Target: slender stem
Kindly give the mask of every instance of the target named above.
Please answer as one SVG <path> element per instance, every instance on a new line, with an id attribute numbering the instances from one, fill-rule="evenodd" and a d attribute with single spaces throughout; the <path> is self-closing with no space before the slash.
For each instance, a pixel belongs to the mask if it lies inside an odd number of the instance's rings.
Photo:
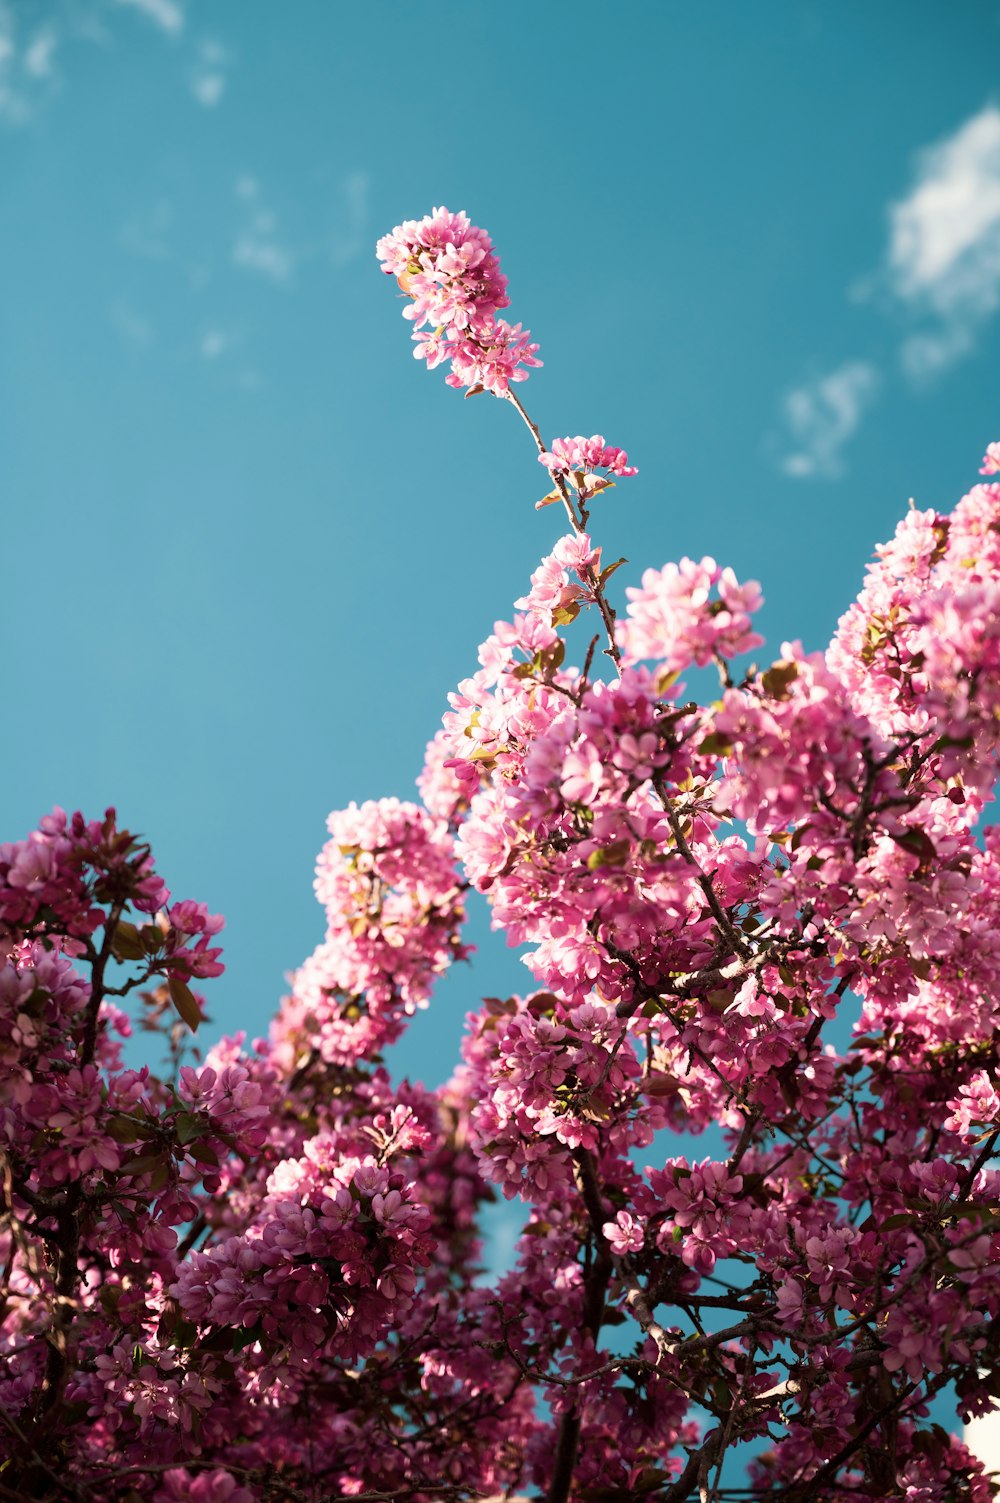
<path id="1" fill-rule="evenodd" d="M 693 870 L 717 925 L 729 943 L 732 953 L 746 959 L 750 956 L 750 949 L 746 940 L 735 928 L 730 917 L 717 896 L 710 877 L 702 869 L 688 842 L 680 819 L 660 776 L 654 775 L 653 785 L 664 807 L 677 848 L 684 860 Z"/>
<path id="2" fill-rule="evenodd" d="M 95 1052 L 100 1007 L 105 995 L 104 984 L 104 974 L 111 955 L 115 933 L 122 913 L 123 905 L 118 901 L 110 910 L 101 947 L 92 964 L 91 979 L 91 992 L 80 1059 L 81 1067 L 91 1063 Z"/>
<path id="3" fill-rule="evenodd" d="M 508 388 L 507 396 L 529 429 L 535 441 L 539 454 L 543 454 L 547 452 L 538 427 L 532 420 L 521 402 L 512 389 Z M 560 492 L 568 516 L 575 533 L 579 534 L 583 529 L 574 509 L 569 489 L 562 476 L 556 475 L 555 480 L 556 486 Z"/>
<path id="4" fill-rule="evenodd" d="M 605 596 L 599 573 L 588 568 L 588 582 L 608 637 L 609 646 L 605 651 L 620 670 L 621 664 L 620 654 L 615 638 L 615 614 Z M 588 513 L 584 509 L 582 499 L 578 498 L 582 516 L 577 517 L 570 488 L 563 475 L 556 473 L 554 478 L 575 535 L 579 536 L 583 534 Z M 520 400 L 509 387 L 506 395 L 522 418 L 531 433 L 540 454 L 547 452 L 538 427 L 530 417 Z"/>

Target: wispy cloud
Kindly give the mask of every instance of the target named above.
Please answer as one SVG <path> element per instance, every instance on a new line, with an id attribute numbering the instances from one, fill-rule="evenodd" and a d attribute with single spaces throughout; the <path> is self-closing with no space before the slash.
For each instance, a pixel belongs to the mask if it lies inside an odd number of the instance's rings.
<path id="1" fill-rule="evenodd" d="M 44 0 L 44 5 L 34 5 L 25 0 L 0 0 L 0 124 L 23 126 L 29 124 L 64 82 L 56 65 L 56 52 L 66 64 L 75 44 L 81 42 L 113 47 L 119 30 L 128 31 L 127 24 L 117 28 L 111 24 L 131 11 L 152 25 L 162 37 L 180 45 L 180 62 L 190 98 L 205 109 L 219 105 L 228 86 L 233 59 L 228 49 L 217 39 L 194 40 L 187 32 L 187 14 L 181 0 Z M 45 20 L 34 19 L 41 12 Z"/>
<path id="2" fill-rule="evenodd" d="M 53 58 L 57 43 L 57 34 L 51 26 L 46 26 L 34 36 L 24 51 L 23 58 L 24 68 L 29 77 L 37 79 L 47 79 L 53 76 Z"/>
<path id="3" fill-rule="evenodd" d="M 118 5 L 130 7 L 141 13 L 167 35 L 178 37 L 184 28 L 185 18 L 184 12 L 175 0 L 115 0 Z"/>
<path id="4" fill-rule="evenodd" d="M 959 126 L 952 134 L 917 153 L 909 191 L 888 206 L 888 241 L 882 265 L 851 290 L 854 297 L 867 301 L 891 321 L 896 350 L 891 359 L 911 385 L 924 386 L 973 352 L 982 329 L 1000 308 L 1000 108 L 990 102 Z M 857 357 L 787 395 L 783 404 L 785 439 L 779 443 L 780 466 L 789 477 L 833 477 L 843 472 L 843 451 L 873 399 L 882 378 L 876 363 Z"/>
<path id="5" fill-rule="evenodd" d="M 1000 308 L 1000 108 L 990 103 L 948 137 L 920 153 L 911 192 L 890 208 L 890 238 L 884 277 L 891 293 L 918 326 L 904 340 L 900 353 L 903 370 L 918 380 L 935 375 L 972 351 L 981 326 Z"/>
<path id="6" fill-rule="evenodd" d="M 232 344 L 232 337 L 221 329 L 212 328 L 205 331 L 199 343 L 199 352 L 204 360 L 215 361 L 225 354 Z"/>
<path id="7" fill-rule="evenodd" d="M 787 436 L 786 445 L 780 459 L 780 467 L 789 476 L 800 478 L 812 477 L 835 478 L 843 471 L 842 452 L 874 398 L 879 384 L 878 373 L 870 363 L 852 360 L 789 392 L 784 399 L 783 415 Z"/>
<path id="8" fill-rule="evenodd" d="M 291 246 L 280 237 L 276 215 L 266 206 L 257 180 L 247 175 L 237 179 L 235 187 L 236 196 L 243 203 L 246 220 L 238 234 L 232 252 L 234 264 L 251 272 L 262 275 L 277 284 L 287 284 L 292 277 L 296 258 Z"/>
<path id="9" fill-rule="evenodd" d="M 189 76 L 191 93 L 197 102 L 207 109 L 219 105 L 227 86 L 231 57 L 227 50 L 217 42 L 208 40 L 201 43 L 198 49 L 197 57 Z"/>
<path id="10" fill-rule="evenodd" d="M 19 15 L 11 6 L 0 0 L 0 120 L 9 125 L 19 126 L 27 124 L 47 97 L 53 93 L 58 83 L 54 62 L 55 53 L 60 40 L 59 33 L 53 24 L 47 23 L 39 27 L 25 27 L 23 14 Z"/>

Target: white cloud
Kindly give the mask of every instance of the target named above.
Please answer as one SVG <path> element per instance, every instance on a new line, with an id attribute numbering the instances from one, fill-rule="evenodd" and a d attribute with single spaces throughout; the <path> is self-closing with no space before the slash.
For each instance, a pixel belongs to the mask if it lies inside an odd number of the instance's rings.
<path id="1" fill-rule="evenodd" d="M 990 102 L 948 136 L 918 153 L 909 192 L 888 207 L 889 239 L 882 267 L 853 286 L 853 299 L 870 302 L 895 318 L 898 367 L 913 386 L 926 384 L 972 353 L 981 330 L 1000 308 L 1000 107 Z M 791 443 L 780 462 L 786 474 L 797 477 L 832 476 L 842 471 L 842 451 L 874 397 L 880 378 L 874 363 L 856 359 L 787 395 L 783 413 Z"/>
<path id="2" fill-rule="evenodd" d="M 237 236 L 232 255 L 234 264 L 244 269 L 264 276 L 278 284 L 288 283 L 295 268 L 296 257 L 291 248 L 279 235 L 276 215 L 264 203 L 257 180 L 248 176 L 241 176 L 235 184 L 235 195 L 248 207 L 248 220 Z"/>
<path id="3" fill-rule="evenodd" d="M 900 360 L 904 373 L 916 384 L 923 384 L 931 380 L 970 352 L 974 344 L 974 332 L 966 322 L 953 322 L 931 332 L 914 333 L 906 337 L 900 349 Z"/>
<path id="4" fill-rule="evenodd" d="M 197 102 L 207 108 L 213 107 L 220 102 L 225 89 L 225 76 L 219 73 L 197 73 L 192 78 L 191 87 L 192 93 Z"/>
<path id="5" fill-rule="evenodd" d="M 920 153 L 914 184 L 907 196 L 890 207 L 890 238 L 885 273 L 890 292 L 918 327 L 902 343 L 901 360 L 905 373 L 918 381 L 933 376 L 972 351 L 980 327 L 1000 308 L 1000 108 L 990 103 L 959 127 L 953 134 Z"/>
<path id="6" fill-rule="evenodd" d="M 45 0 L 31 5 L 24 0 L 0 0 L 0 123 L 18 126 L 28 125 L 59 90 L 63 81 L 56 66 L 56 56 L 67 58 L 78 43 L 113 45 L 115 35 L 106 22 L 114 15 L 123 15 L 126 8 L 142 16 L 166 38 L 176 42 L 185 30 L 186 16 L 182 0 Z M 206 108 L 218 104 L 227 87 L 230 56 L 220 43 L 206 40 L 191 50 L 186 79 L 193 97 Z"/>
<path id="7" fill-rule="evenodd" d="M 220 329 L 213 328 L 206 331 L 202 337 L 199 346 L 200 352 L 203 358 L 210 361 L 217 359 L 229 349 L 232 343 L 230 336 Z"/>
<path id="8" fill-rule="evenodd" d="M 218 42 L 206 41 L 199 48 L 196 62 L 190 73 L 190 89 L 195 100 L 205 108 L 212 108 L 219 104 L 227 87 L 230 55 Z"/>
<path id="9" fill-rule="evenodd" d="M 60 39 L 56 28 L 50 23 L 23 36 L 24 16 L 0 0 L 0 120 L 10 125 L 25 125 L 31 120 L 37 109 L 55 90 L 58 85 L 54 64 L 54 55 Z"/>
<path id="10" fill-rule="evenodd" d="M 55 32 L 50 26 L 37 33 L 24 52 L 23 61 L 25 70 L 31 78 L 42 79 L 50 78 L 53 73 L 53 57 L 57 44 L 57 37 Z"/>
<path id="11" fill-rule="evenodd" d="M 222 361 L 225 356 L 225 364 L 230 364 L 233 358 L 242 349 L 246 342 L 243 329 L 232 325 L 226 327 L 218 323 L 211 323 L 204 328 L 198 343 L 198 350 L 202 359 L 209 363 Z"/>
<path id="12" fill-rule="evenodd" d="M 119 5 L 128 6 L 140 12 L 169 36 L 178 36 L 183 29 L 185 22 L 184 12 L 174 0 L 116 0 Z"/>
<path id="13" fill-rule="evenodd" d="M 234 263 L 244 269 L 261 274 L 278 283 L 286 283 L 290 278 L 294 264 L 290 250 L 269 237 L 268 233 L 252 229 L 238 237 L 233 252 Z"/>
<path id="14" fill-rule="evenodd" d="M 788 393 L 782 406 L 787 436 L 780 464 L 785 473 L 794 478 L 834 478 L 842 472 L 842 451 L 877 392 L 879 378 L 875 368 L 866 362 L 853 360 Z"/>

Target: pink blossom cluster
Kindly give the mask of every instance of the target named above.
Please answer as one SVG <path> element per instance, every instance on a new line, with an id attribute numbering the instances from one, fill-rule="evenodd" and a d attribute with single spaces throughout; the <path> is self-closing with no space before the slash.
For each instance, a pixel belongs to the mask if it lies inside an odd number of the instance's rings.
<path id="1" fill-rule="evenodd" d="M 385 798 L 332 814 L 328 825 L 332 837 L 319 856 L 315 890 L 327 913 L 327 939 L 292 977 L 292 991 L 275 1026 L 274 1041 L 284 1057 L 304 1057 L 314 1051 L 329 1062 L 344 1062 L 374 1053 L 400 1035 L 407 1016 L 427 1004 L 435 977 L 468 953 L 458 937 L 464 916 L 460 881 L 455 867 L 454 842 L 446 824 L 416 805 Z"/>
<path id="2" fill-rule="evenodd" d="M 373 1157 L 345 1159 L 336 1141 L 321 1134 L 307 1141 L 302 1159 L 282 1161 L 271 1174 L 257 1218 L 243 1235 L 221 1241 L 208 1252 L 192 1254 L 171 1290 L 184 1316 L 205 1331 L 236 1327 L 250 1333 L 273 1367 L 311 1366 L 322 1348 L 352 1359 L 373 1348 L 393 1322 L 399 1322 L 410 1306 L 419 1267 L 428 1260 L 432 1246 L 426 1234 L 431 1218 L 403 1177 L 378 1164 Z"/>
<path id="3" fill-rule="evenodd" d="M 222 974 L 224 968 L 218 958 L 221 953 L 221 947 L 211 945 L 210 940 L 225 926 L 222 915 L 209 915 L 205 904 L 188 900 L 172 906 L 165 911 L 164 966 L 166 973 L 188 978 L 208 979 Z"/>
<path id="4" fill-rule="evenodd" d="M 620 478 L 631 477 L 638 473 L 637 467 L 628 465 L 628 452 L 606 443 L 602 435 L 594 435 L 589 438 L 578 436 L 554 439 L 551 449 L 539 453 L 539 461 L 554 475 L 567 475 L 575 471 L 594 472 L 602 468 Z"/>
<path id="5" fill-rule="evenodd" d="M 26 840 L 0 845 L 0 942 L 10 950 L 17 936 L 32 937 L 54 934 L 73 952 L 93 933 L 103 920 L 102 902 L 128 903 L 150 915 L 169 901 L 169 892 L 153 869 L 149 849 L 118 828 L 114 810 L 108 810 L 104 820 L 87 822 L 79 812 L 70 817 L 58 806 Z"/>
<path id="6" fill-rule="evenodd" d="M 895 736 L 945 738 L 936 755 L 935 772 L 971 801 L 967 815 L 974 818 L 992 787 L 999 694 L 997 688 L 1000 539 L 1000 484 L 975 485 L 949 516 L 912 510 L 900 525 L 892 542 L 879 548 L 859 599 L 842 618 L 828 658 L 859 709 Z"/>
<path id="7" fill-rule="evenodd" d="M 273 1091 L 268 1089 L 272 1081 L 260 1079 L 244 1061 L 234 1061 L 215 1068 L 209 1063 L 203 1067 L 181 1066 L 176 1094 L 189 1113 L 200 1113 L 204 1122 L 219 1136 L 228 1135 L 250 1149 L 260 1146 L 266 1136 L 269 1115 L 273 1105 Z"/>
<path id="8" fill-rule="evenodd" d="M 378 242 L 377 255 L 385 273 L 394 276 L 412 300 L 403 315 L 414 323 L 415 358 L 426 360 L 430 369 L 449 361 L 448 385 L 484 390 L 503 397 L 511 384 L 526 380 L 530 368 L 542 365 L 528 331 L 495 315 L 508 305 L 506 283 L 487 232 L 471 224 L 465 212 L 454 214 L 442 207 L 420 220 L 404 222 Z"/>
<path id="9" fill-rule="evenodd" d="M 979 1070 L 960 1086 L 958 1097 L 947 1104 L 954 1108 L 944 1124 L 947 1130 L 965 1136 L 972 1136 L 974 1141 L 987 1136 L 989 1130 L 1000 1121 L 1000 1091 L 997 1083 L 983 1070 Z"/>
<path id="10" fill-rule="evenodd" d="M 600 548 L 593 548 L 589 535 L 585 533 L 572 533 L 561 538 L 532 574 L 530 592 L 515 602 L 516 609 L 533 612 L 549 627 L 575 619 L 582 605 L 594 602 L 593 586 L 600 573 Z"/>
<path id="11" fill-rule="evenodd" d="M 698 563 L 686 558 L 678 564 L 667 564 L 662 570 L 646 569 L 640 588 L 628 587 L 628 620 L 619 624 L 617 638 L 625 662 L 634 663 L 650 659 L 660 660 L 669 672 L 681 671 L 692 663 L 703 666 L 717 656 L 728 659 L 761 646 L 764 640 L 751 629 L 750 617 L 763 604 L 759 585 L 754 580 L 740 586 L 732 570 L 718 566 L 713 558 L 705 557 Z"/>
<path id="12" fill-rule="evenodd" d="M 464 1083 L 474 1104 L 470 1119 L 473 1146 L 488 1178 L 500 1184 L 506 1197 L 540 1191 L 546 1196 L 564 1182 L 572 1164 L 565 1150 L 586 1147 L 593 1150 L 606 1141 L 621 1151 L 650 1137 L 650 1124 L 637 1113 L 639 1064 L 629 1043 L 612 1055 L 617 1033 L 613 1010 L 594 999 L 566 1008 L 552 994 L 538 993 L 525 1001 L 519 998 L 488 1005 L 464 1046 L 467 1076 Z"/>

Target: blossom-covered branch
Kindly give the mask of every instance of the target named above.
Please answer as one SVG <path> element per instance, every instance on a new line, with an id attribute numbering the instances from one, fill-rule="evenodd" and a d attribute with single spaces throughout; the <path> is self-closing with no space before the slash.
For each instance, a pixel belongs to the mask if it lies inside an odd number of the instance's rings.
<path id="1" fill-rule="evenodd" d="M 982 818 L 993 795 L 1000 733 L 1000 489 L 995 443 L 954 512 L 911 511 L 876 558 L 826 653 L 786 642 L 773 662 L 755 665 L 760 589 L 708 555 L 644 569 L 614 605 L 623 559 L 606 562 L 589 522 L 637 467 L 600 435 L 546 439 L 513 388 L 538 362 L 527 335 L 497 316 L 509 303 L 492 241 L 465 216 L 440 209 L 385 236 L 378 257 L 407 297 L 419 357 L 450 362 L 449 384 L 502 396 L 526 423 L 556 503 L 567 518 L 453 695 L 419 777 L 420 803 L 387 798 L 333 813 L 315 877 L 325 922 L 317 950 L 294 972 L 267 1039 L 223 1038 L 202 1059 L 190 1040 L 204 1013 L 197 987 L 220 972 L 219 921 L 197 902 L 172 903 L 147 846 L 116 823 L 54 813 L 0 856 L 0 1496 L 24 1503 L 332 1503 L 336 1499 L 711 1503 L 738 1497 L 986 1503 L 996 1490 L 957 1436 L 931 1422 L 927 1405 L 951 1388 L 961 1417 L 985 1412 L 1000 1393 L 1000 1054 L 1000 837 Z M 382 1056 L 465 946 L 465 907 L 479 896 L 533 976 L 523 996 L 487 997 L 471 1011 L 454 1077 L 438 1091 L 391 1078 Z M 523 1231 L 508 1270 L 483 1272 L 482 1211 L 496 1194 L 520 1203 Z M 168 1070 L 128 1067 L 121 1051 L 133 1018 L 169 1034 Z M 683 675 L 715 663 L 722 696 L 704 705 L 686 697 Z"/>

